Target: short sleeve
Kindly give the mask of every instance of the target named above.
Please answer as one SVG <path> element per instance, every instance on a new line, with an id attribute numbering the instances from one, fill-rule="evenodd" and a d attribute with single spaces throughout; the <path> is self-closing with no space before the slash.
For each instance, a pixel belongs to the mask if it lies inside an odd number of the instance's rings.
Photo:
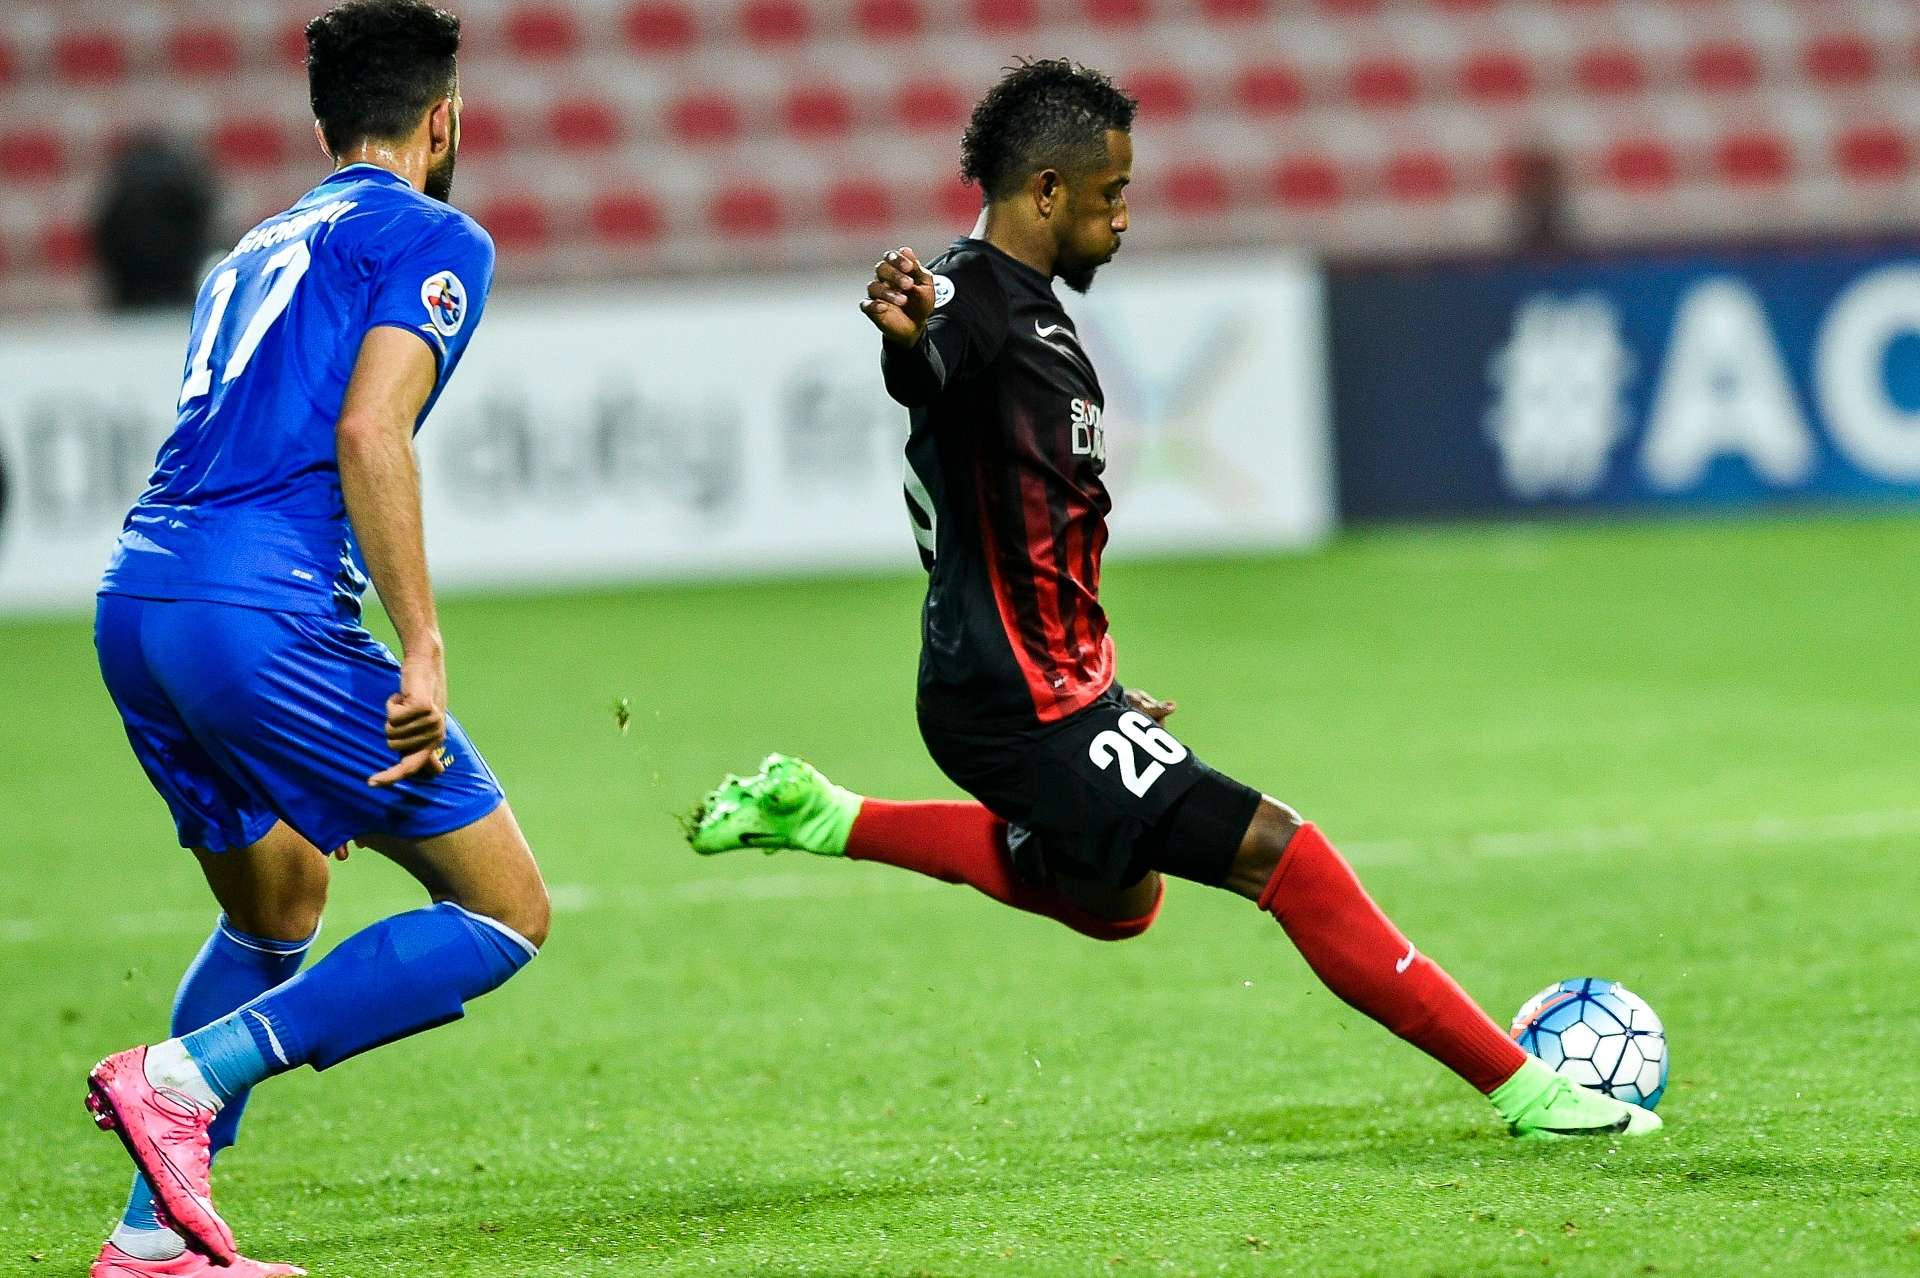
<path id="1" fill-rule="evenodd" d="M 365 329 L 391 325 L 418 333 L 434 352 L 443 384 L 451 374 L 481 318 L 492 282 L 495 249 L 486 233 L 468 218 L 458 215 L 434 219 L 422 232 L 402 239 L 391 251 L 375 250 L 372 289 Z"/>

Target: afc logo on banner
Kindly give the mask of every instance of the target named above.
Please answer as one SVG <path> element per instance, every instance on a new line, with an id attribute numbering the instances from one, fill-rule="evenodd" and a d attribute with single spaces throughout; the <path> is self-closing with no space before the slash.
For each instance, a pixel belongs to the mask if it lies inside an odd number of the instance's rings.
<path id="1" fill-rule="evenodd" d="M 1107 456 L 1105 433 L 1101 424 L 1103 413 L 1101 405 L 1082 398 L 1074 398 L 1070 404 L 1071 419 L 1072 451 L 1075 456 L 1087 456 L 1093 460 L 1096 470 L 1104 470 Z"/>

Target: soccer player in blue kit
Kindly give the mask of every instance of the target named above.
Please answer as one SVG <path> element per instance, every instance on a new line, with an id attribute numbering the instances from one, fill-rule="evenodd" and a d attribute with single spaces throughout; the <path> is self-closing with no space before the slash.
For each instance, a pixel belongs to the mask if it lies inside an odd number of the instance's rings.
<path id="1" fill-rule="evenodd" d="M 129 514 L 100 591 L 95 628 L 100 668 L 135 751 L 224 913 L 178 989 L 167 1041 L 110 1055 L 89 1074 L 88 1108 L 124 1142 L 138 1172 L 124 1218 L 90 1270 L 96 1278 L 229 1274 L 260 1278 L 304 1272 L 245 1259 L 212 1201 L 211 1158 L 232 1143 L 251 1087 L 305 1063 L 322 1070 L 367 1050 L 460 1017 L 465 1003 L 499 986 L 534 956 L 548 932 L 549 902 L 535 861 L 494 777 L 447 707 L 447 673 L 423 546 L 418 470 L 411 443 L 481 320 L 495 259 L 489 236 L 447 203 L 459 139 L 458 19 L 421 0 L 347 0 L 307 26 L 309 82 L 318 136 L 336 171 L 285 211 L 250 230 L 210 272 L 196 301 L 174 431 L 161 449 L 150 485 Z M 420 881 L 432 903 L 366 927 L 297 975 L 326 901 L 330 860 L 352 840 L 390 857 Z M 403 646 L 399 662 L 360 625 L 360 602 L 369 573 Z"/>

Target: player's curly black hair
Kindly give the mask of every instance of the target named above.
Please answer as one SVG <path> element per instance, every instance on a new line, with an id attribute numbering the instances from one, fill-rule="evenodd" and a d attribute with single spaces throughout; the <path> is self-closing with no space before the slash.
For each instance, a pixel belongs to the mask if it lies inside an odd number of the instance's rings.
<path id="1" fill-rule="evenodd" d="M 423 0 L 347 0 L 310 21 L 305 28 L 311 107 L 335 156 L 363 141 L 400 138 L 409 133 L 432 103 L 453 91 L 460 38 L 460 18 Z"/>
<path id="2" fill-rule="evenodd" d="M 1002 197 L 1032 172 L 1048 167 L 1082 171 L 1104 160 L 1107 130 L 1130 131 L 1138 103 L 1102 73 L 1064 59 L 1021 60 L 977 103 L 962 141 L 962 178 L 980 187 L 988 201 Z"/>

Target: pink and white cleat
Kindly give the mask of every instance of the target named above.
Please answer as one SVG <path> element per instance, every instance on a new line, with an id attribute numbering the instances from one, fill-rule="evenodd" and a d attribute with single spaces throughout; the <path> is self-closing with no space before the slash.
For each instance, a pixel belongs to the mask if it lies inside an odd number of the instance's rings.
<path id="1" fill-rule="evenodd" d="M 220 1267 L 207 1257 L 190 1250 L 170 1260 L 146 1260 L 131 1256 L 109 1242 L 105 1244 L 89 1271 L 89 1278 L 212 1278 L 215 1274 L 225 1278 L 305 1278 L 307 1271 L 297 1266 L 256 1261 L 237 1254 L 227 1267 Z"/>
<path id="2" fill-rule="evenodd" d="M 186 1240 L 188 1247 L 220 1266 L 230 1266 L 238 1259 L 233 1232 L 215 1209 L 211 1199 L 209 1125 L 216 1111 L 171 1088 L 155 1088 L 145 1073 L 146 1046 L 109 1056 L 89 1073 L 87 1105 L 100 1129 L 117 1133 L 135 1165 L 152 1186 L 161 1216 Z"/>

